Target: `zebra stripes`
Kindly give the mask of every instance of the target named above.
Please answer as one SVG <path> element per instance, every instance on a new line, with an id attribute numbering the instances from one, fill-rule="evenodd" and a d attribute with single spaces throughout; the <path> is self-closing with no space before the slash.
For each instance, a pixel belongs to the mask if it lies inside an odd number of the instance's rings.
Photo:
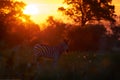
<path id="1" fill-rule="evenodd" d="M 61 43 L 56 46 L 52 46 L 41 44 L 36 44 L 33 49 L 35 57 L 37 60 L 39 57 L 52 58 L 54 60 L 54 64 L 56 64 L 56 63 L 59 58 L 61 54 L 68 50 L 68 46 L 67 41 L 66 43 L 65 41 Z M 38 61 L 38 60 L 35 61 L 39 62 Z"/>

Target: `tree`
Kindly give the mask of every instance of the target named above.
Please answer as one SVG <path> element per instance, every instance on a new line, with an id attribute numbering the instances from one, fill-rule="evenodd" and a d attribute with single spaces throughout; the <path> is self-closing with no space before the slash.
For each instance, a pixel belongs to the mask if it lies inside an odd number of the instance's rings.
<path id="1" fill-rule="evenodd" d="M 39 31 L 38 26 L 39 25 L 37 25 L 30 20 L 30 16 L 29 16 L 25 14 L 23 14 L 23 10 L 26 5 L 25 3 L 16 1 L 17 0 L 0 0 L 0 41 L 4 41 L 6 44 L 11 46 L 11 45 L 15 46 L 14 45 L 20 44 L 24 41 L 29 39 L 30 40 L 34 37 L 36 37 L 36 33 Z"/>
<path id="2" fill-rule="evenodd" d="M 0 32 L 1 36 L 0 37 L 6 36 L 4 35 L 6 34 L 8 27 L 10 29 L 11 28 L 10 25 L 14 23 L 19 24 L 18 22 L 20 22 L 20 19 L 18 19 L 22 16 L 26 16 L 22 14 L 22 9 L 24 8 L 25 4 L 22 2 L 15 2 L 11 0 L 0 0 L 0 19 L 1 17 L 0 22 Z M 12 26 L 14 26 L 13 24 Z"/>
<path id="3" fill-rule="evenodd" d="M 45 24 L 49 24 L 44 27 L 46 27 L 42 32 L 41 30 L 40 37 L 39 41 L 41 41 L 41 43 L 49 44 L 50 45 L 54 45 L 59 43 L 64 40 L 64 33 L 66 29 L 66 24 L 61 21 L 60 21 L 52 16 L 49 16 L 51 17 L 47 17 L 49 18 L 47 19 Z"/>
<path id="4" fill-rule="evenodd" d="M 112 33 L 112 35 L 115 40 L 119 40 L 120 36 L 120 26 L 119 25 L 117 26 L 111 27 L 113 35 Z"/>
<path id="5" fill-rule="evenodd" d="M 23 17 L 24 16 L 25 18 L 25 14 L 23 14 L 23 10 L 26 4 L 22 2 L 17 2 L 16 0 L 16 2 L 13 0 L 0 0 L 0 14 L 1 20 L 0 21 L 7 22 L 6 20 L 10 20 L 12 18 L 13 19 L 14 17 L 14 19 L 18 18 L 22 16 Z"/>
<path id="6" fill-rule="evenodd" d="M 99 41 L 101 37 L 101 35 L 105 35 L 106 29 L 103 25 L 85 25 L 85 26 L 81 28 L 82 27 L 76 26 L 70 27 L 66 30 L 65 35 L 65 36 L 70 42 L 69 46 L 70 50 L 75 51 L 77 50 L 82 51 L 94 51 L 99 49 L 99 44 L 101 44 Z"/>
<path id="7" fill-rule="evenodd" d="M 115 8 L 114 5 L 111 4 L 112 0 L 64 0 L 65 3 L 69 5 L 69 6 L 68 8 L 60 7 L 58 10 L 62 11 L 63 13 L 69 16 L 76 22 L 77 22 L 82 26 L 84 26 L 86 22 L 92 20 L 96 20 L 98 21 L 103 19 L 113 22 L 115 22 L 115 19 L 112 17 L 115 16 L 114 11 L 115 13 L 114 8 Z"/>

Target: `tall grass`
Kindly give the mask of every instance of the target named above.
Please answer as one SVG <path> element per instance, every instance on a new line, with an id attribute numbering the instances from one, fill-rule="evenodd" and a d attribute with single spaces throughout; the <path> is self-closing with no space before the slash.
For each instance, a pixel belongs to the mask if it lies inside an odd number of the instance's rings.
<path id="1" fill-rule="evenodd" d="M 21 47 L 16 50 L 15 52 L 13 48 L 4 50 L 5 51 L 1 51 L 2 55 L 2 57 L 0 61 L 0 79 L 6 78 L 7 79 L 16 79 L 35 80 L 98 80 L 115 80 L 119 79 L 119 74 L 118 70 L 119 68 L 120 54 L 116 53 L 104 53 L 104 55 L 99 55 L 95 52 L 81 52 L 77 51 L 73 52 L 69 52 L 68 54 L 63 54 L 60 58 L 55 68 L 52 67 L 53 60 L 41 58 L 40 61 L 41 64 L 39 68 L 38 69 L 34 61 L 35 56 L 34 58 L 32 51 L 32 48 L 25 46 L 26 47 Z M 113 74 L 114 72 L 114 76 Z"/>

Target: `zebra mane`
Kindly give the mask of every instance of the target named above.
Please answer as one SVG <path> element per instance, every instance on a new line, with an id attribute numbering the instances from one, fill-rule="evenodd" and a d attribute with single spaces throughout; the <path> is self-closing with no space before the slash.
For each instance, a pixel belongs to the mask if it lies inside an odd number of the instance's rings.
<path id="1" fill-rule="evenodd" d="M 60 51 L 63 52 L 67 50 L 68 50 L 68 43 L 64 41 L 64 42 L 61 43 L 56 46 L 60 49 L 58 50 L 62 50 Z"/>

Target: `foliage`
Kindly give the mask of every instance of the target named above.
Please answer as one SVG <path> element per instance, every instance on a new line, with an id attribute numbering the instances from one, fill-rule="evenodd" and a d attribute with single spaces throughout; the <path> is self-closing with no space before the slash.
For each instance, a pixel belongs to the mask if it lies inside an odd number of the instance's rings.
<path id="1" fill-rule="evenodd" d="M 1 0 L 0 3 L 0 19 L 1 17 L 0 22 L 1 38 L 2 37 L 6 36 L 4 35 L 7 34 L 8 27 L 9 29 L 11 28 L 7 26 L 9 25 L 10 27 L 12 22 L 13 25 L 11 26 L 15 25 L 14 26 L 16 25 L 13 23 L 18 23 L 17 17 L 18 19 L 21 14 L 22 10 L 21 9 L 26 5 L 24 3 L 20 2 L 14 2 L 10 0 Z"/>
<path id="2" fill-rule="evenodd" d="M 23 15 L 23 10 L 26 4 L 25 3 L 12 0 L 0 0 L 0 19 L 1 17 L 0 22 L 0 44 L 2 41 L 7 44 L 5 45 L 10 47 L 20 44 L 26 40 L 30 40 L 29 41 L 33 39 L 33 36 L 36 37 L 36 33 L 38 33 L 39 29 L 38 25 L 37 25 L 31 21 L 29 16 L 24 14 Z M 33 33 L 32 34 L 32 35 L 29 34 Z"/>
<path id="3" fill-rule="evenodd" d="M 113 50 L 114 52 L 114 50 L 119 52 L 120 50 L 120 26 L 119 25 L 111 27 L 112 33 L 107 36 L 108 49 L 112 51 Z M 110 49 L 110 47 L 111 47 L 111 48 Z"/>
<path id="4" fill-rule="evenodd" d="M 13 21 L 15 21 L 21 17 L 26 18 L 28 17 L 22 13 L 24 12 L 22 12 L 22 11 L 25 6 L 26 5 L 22 2 L 15 2 L 11 0 L 1 0 L 0 3 L 0 15 L 1 19 L 0 22 L 3 22 L 3 24 L 9 25 L 9 21 L 11 23 Z"/>
<path id="5" fill-rule="evenodd" d="M 43 43 L 53 45 L 57 44 L 64 40 L 64 36 L 63 36 L 66 29 L 68 29 L 64 26 L 66 26 L 66 24 L 58 20 L 51 16 L 47 19 L 47 22 L 46 23 L 48 24 L 46 28 L 42 31 L 40 33 L 40 39 L 39 37 L 40 43 Z"/>
<path id="6" fill-rule="evenodd" d="M 113 33 L 111 34 L 115 37 L 113 38 L 117 40 L 120 38 L 120 25 L 112 27 L 111 28 Z"/>
<path id="7" fill-rule="evenodd" d="M 72 18 L 76 23 L 77 21 L 80 25 L 84 26 L 87 21 L 94 20 L 98 20 L 98 21 L 103 19 L 113 22 L 115 22 L 115 19 L 112 17 L 115 16 L 114 11 L 114 7 L 115 6 L 111 5 L 112 0 L 64 0 L 65 3 L 69 5 L 69 6 L 68 8 L 60 7 L 59 10 L 61 11 Z"/>
<path id="8" fill-rule="evenodd" d="M 101 37 L 101 35 L 105 34 L 103 35 L 105 35 L 106 30 L 104 26 L 102 25 L 87 25 L 82 28 L 78 26 L 79 27 L 75 27 L 69 28 L 66 32 L 66 38 L 70 40 L 70 50 L 76 50 L 74 51 L 78 50 L 83 51 L 93 50 L 97 50 L 99 46 L 100 42 L 99 41 Z"/>

